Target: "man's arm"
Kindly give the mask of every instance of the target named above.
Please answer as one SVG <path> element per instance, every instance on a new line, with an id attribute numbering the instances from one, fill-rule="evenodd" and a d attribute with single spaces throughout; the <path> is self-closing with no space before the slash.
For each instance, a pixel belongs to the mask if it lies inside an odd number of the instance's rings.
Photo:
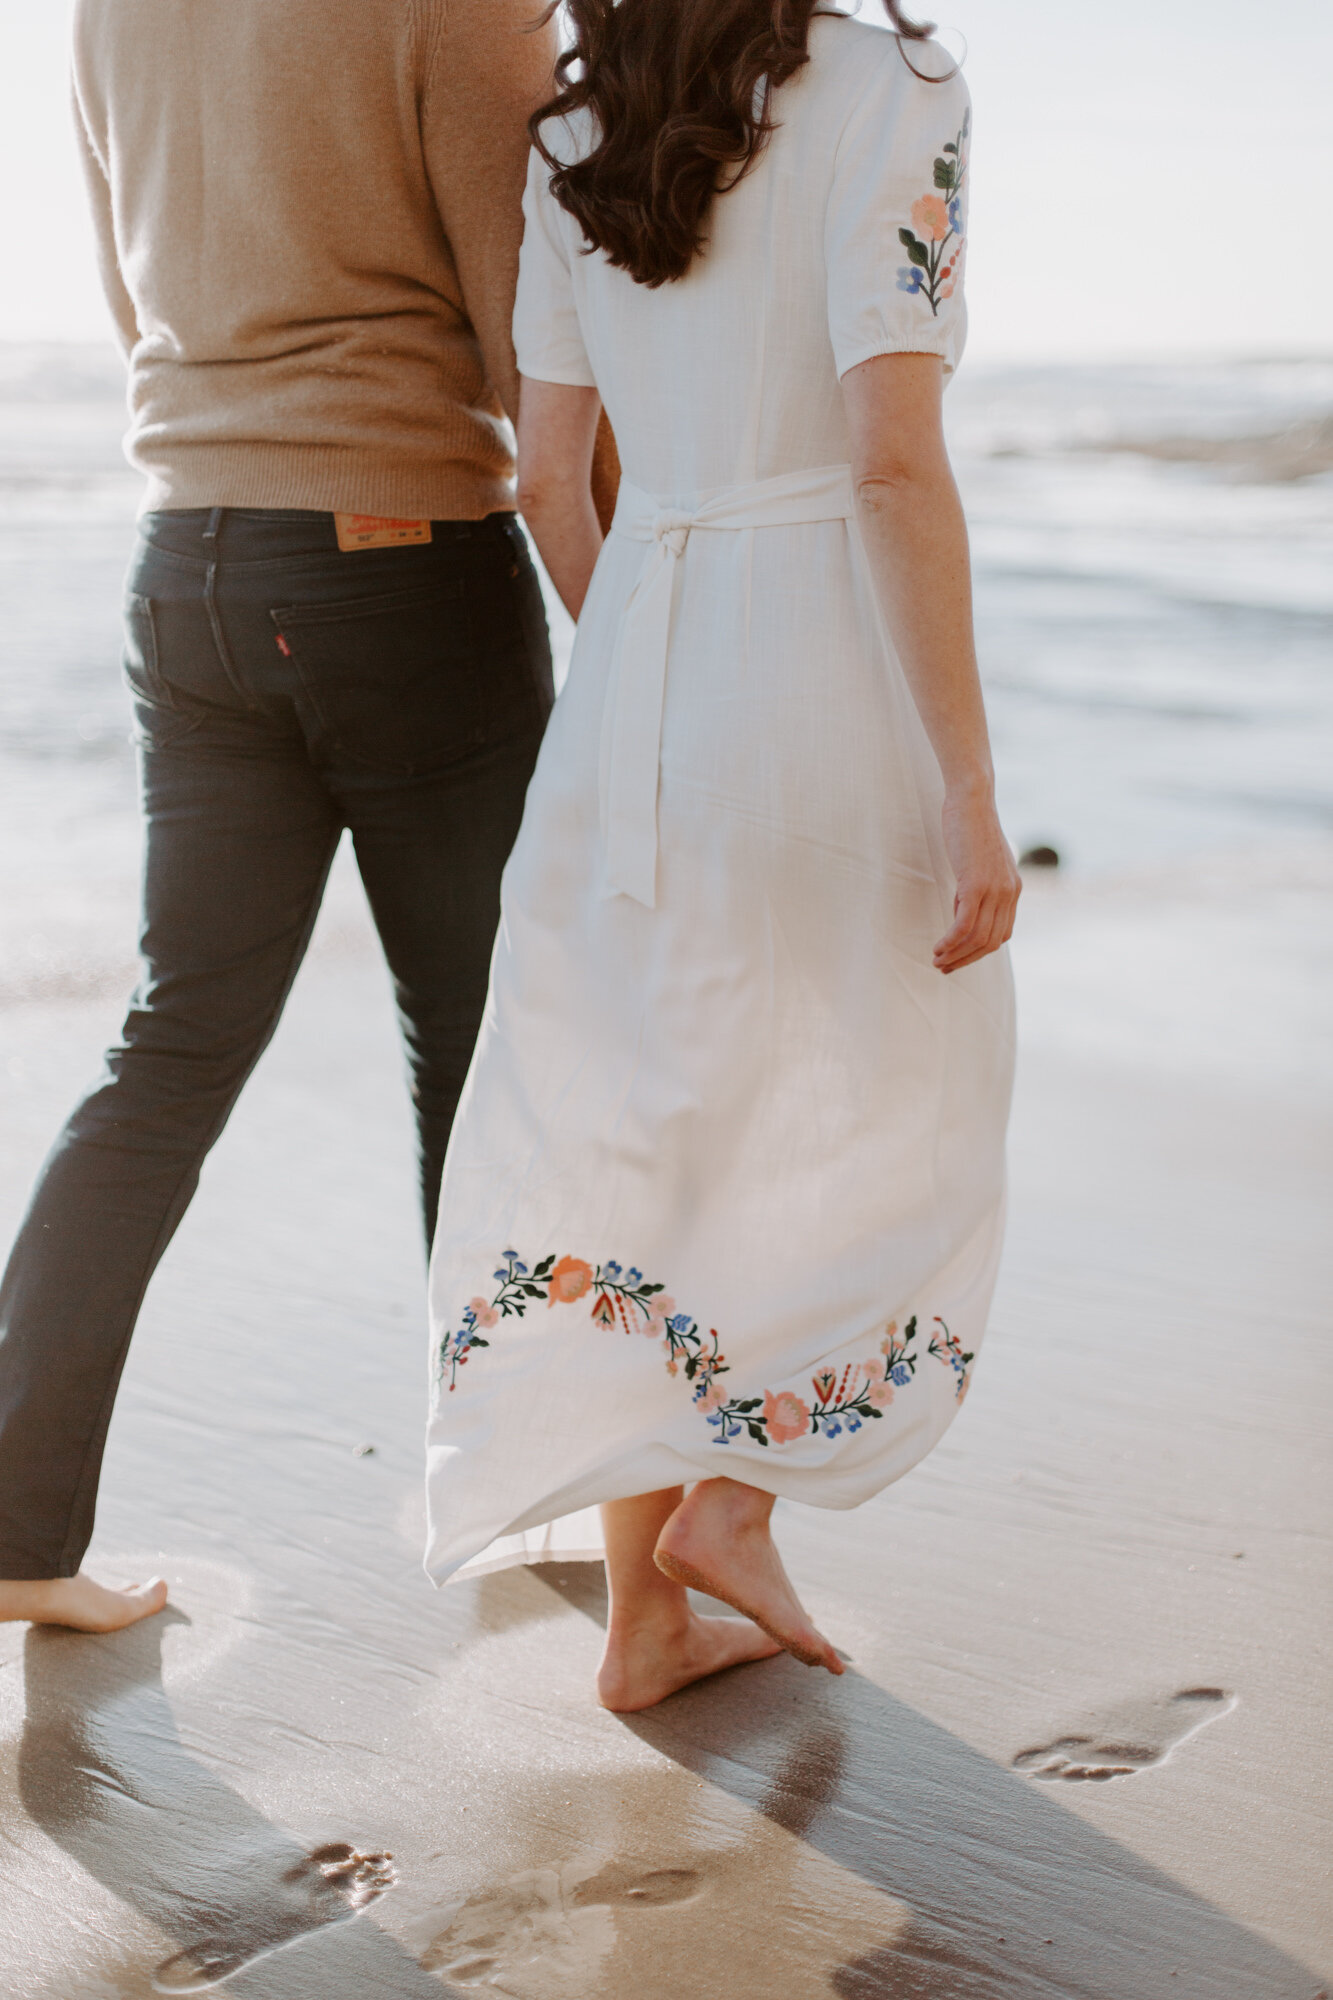
<path id="1" fill-rule="evenodd" d="M 540 27 L 542 0 L 451 0 L 433 55 L 423 114 L 423 142 L 428 173 L 458 273 L 465 311 L 477 336 L 487 376 L 510 418 L 517 423 L 520 391 L 513 346 L 512 323 L 523 222 L 522 199 L 530 146 L 527 119 L 552 96 L 559 37 L 553 20 Z M 603 413 L 599 421 L 591 468 L 592 497 L 604 532 L 609 529 L 621 473 L 614 436 Z"/>
<path id="2" fill-rule="evenodd" d="M 84 175 L 95 234 L 100 277 L 119 343 L 127 360 L 140 336 L 135 309 L 121 273 L 116 248 L 110 186 L 106 172 L 94 146 L 78 91 L 75 87 L 71 93 L 76 142 Z"/>
<path id="3" fill-rule="evenodd" d="M 553 20 L 540 27 L 542 0 L 450 0 L 434 50 L 423 106 L 423 143 L 428 173 L 456 266 L 465 310 L 476 334 L 489 381 L 511 419 L 517 420 L 518 382 L 512 337 L 512 322 L 523 221 L 522 202 L 529 150 L 528 117 L 551 96 L 559 35 Z"/>

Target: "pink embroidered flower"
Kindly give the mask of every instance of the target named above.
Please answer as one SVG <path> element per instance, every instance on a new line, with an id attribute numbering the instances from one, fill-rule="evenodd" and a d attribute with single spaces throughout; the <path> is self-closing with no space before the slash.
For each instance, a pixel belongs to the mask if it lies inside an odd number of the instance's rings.
<path id="1" fill-rule="evenodd" d="M 469 1303 L 469 1309 L 473 1316 L 477 1326 L 490 1329 L 499 1323 L 500 1316 L 499 1310 L 481 1296 L 476 1296 Z"/>
<path id="2" fill-rule="evenodd" d="M 567 1256 L 557 1262 L 550 1275 L 548 1305 L 573 1302 L 584 1296 L 592 1286 L 593 1274 L 591 1266 L 583 1260 Z"/>
<path id="3" fill-rule="evenodd" d="M 809 1428 L 810 1411 L 801 1399 L 791 1392 L 775 1393 L 766 1390 L 764 1400 L 764 1418 L 770 1440 L 780 1443 L 791 1441 L 806 1434 Z"/>
<path id="4" fill-rule="evenodd" d="M 720 1388 L 716 1382 L 711 1382 L 696 1398 L 698 1408 L 706 1414 L 721 1409 L 728 1399 L 725 1391 Z"/>
<path id="5" fill-rule="evenodd" d="M 893 1385 L 886 1380 L 879 1380 L 868 1385 L 865 1392 L 867 1400 L 873 1408 L 885 1409 L 894 1402 L 895 1392 Z"/>
<path id="6" fill-rule="evenodd" d="M 676 1312 L 677 1304 L 675 1298 L 665 1294 L 659 1294 L 653 1299 L 652 1310 L 663 1319 L 668 1319 Z"/>
<path id="7" fill-rule="evenodd" d="M 658 1313 L 651 1313 L 640 1330 L 648 1337 L 655 1339 L 665 1339 L 667 1332 L 666 1320 Z"/>
<path id="8" fill-rule="evenodd" d="M 946 203 L 940 195 L 928 194 L 917 200 L 911 208 L 911 219 L 916 229 L 922 236 L 938 242 L 944 240 L 951 232 L 951 224 Z"/>
<path id="9" fill-rule="evenodd" d="M 897 1321 L 891 1321 L 886 1328 L 886 1335 L 880 1346 L 880 1352 L 886 1355 L 890 1352 L 898 1334 Z"/>

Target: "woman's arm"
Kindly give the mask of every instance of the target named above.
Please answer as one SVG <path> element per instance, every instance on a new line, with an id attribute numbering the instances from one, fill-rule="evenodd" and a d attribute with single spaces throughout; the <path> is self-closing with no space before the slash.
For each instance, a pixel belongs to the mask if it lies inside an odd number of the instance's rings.
<path id="1" fill-rule="evenodd" d="M 944 778 L 943 835 L 957 884 L 953 925 L 935 947 L 934 963 L 943 973 L 954 971 L 996 950 L 1011 935 L 1021 879 L 995 813 L 993 768 L 973 642 L 969 557 L 965 522 L 944 443 L 941 416 L 943 366 L 935 355 L 897 354 L 873 358 L 850 369 L 841 381 L 850 431 L 858 519 L 886 623 Z"/>
<path id="2" fill-rule="evenodd" d="M 593 499 L 593 461 L 601 404 L 595 388 L 554 384 L 524 377 L 521 386 L 517 432 L 518 448 L 517 503 L 560 598 L 573 618 L 579 615 L 604 537 Z"/>

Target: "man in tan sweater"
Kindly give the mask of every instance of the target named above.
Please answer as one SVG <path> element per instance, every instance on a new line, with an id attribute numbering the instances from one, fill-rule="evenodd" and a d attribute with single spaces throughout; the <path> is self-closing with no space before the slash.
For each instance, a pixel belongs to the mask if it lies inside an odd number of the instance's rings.
<path id="1" fill-rule="evenodd" d="M 111 1592 L 81 1574 L 113 1399 L 143 1291 L 193 1192 L 202 1162 L 275 1025 L 309 938 L 335 848 L 348 827 L 394 980 L 411 1073 L 428 1239 L 450 1123 L 484 1002 L 500 881 L 552 695 L 542 597 L 512 506 L 510 432 L 517 388 L 510 334 L 530 112 L 549 95 L 556 36 L 536 0 L 79 0 L 75 30 L 74 93 L 106 292 L 130 367 L 130 456 L 149 482 L 126 599 L 126 668 L 138 719 L 146 835 L 143 979 L 101 1079 L 74 1112 L 44 1166 L 0 1289 L 0 1615 L 106 1630 L 161 1607 L 164 1583 Z"/>

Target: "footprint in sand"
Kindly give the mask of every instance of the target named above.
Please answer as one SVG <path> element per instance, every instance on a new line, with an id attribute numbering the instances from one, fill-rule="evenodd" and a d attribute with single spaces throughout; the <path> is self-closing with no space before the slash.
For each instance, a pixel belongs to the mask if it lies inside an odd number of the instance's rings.
<path id="1" fill-rule="evenodd" d="M 257 1920 L 244 1920 L 231 1927 L 231 1934 L 194 1945 L 162 1963 L 152 1977 L 153 1991 L 166 1994 L 188 1994 L 216 1987 L 256 1961 L 286 1947 L 313 1930 L 348 1920 L 396 1884 L 391 1853 L 363 1853 L 349 1844 L 340 1842 L 323 1845 L 281 1874 L 276 1907 Z"/>
<path id="2" fill-rule="evenodd" d="M 1164 1762 L 1173 1750 L 1208 1723 L 1235 1708 L 1237 1698 L 1219 1687 L 1192 1687 L 1165 1697 L 1148 1697 L 1126 1703 L 1092 1724 L 1017 1754 L 1011 1766 L 1039 1780 L 1105 1780 L 1134 1774 Z"/>
<path id="3" fill-rule="evenodd" d="M 465 1990 L 482 1986 L 505 1994 L 540 1995 L 542 2000 L 572 2000 L 587 1993 L 591 1973 L 614 1940 L 611 1918 L 617 1906 L 633 1909 L 691 1902 L 704 1891 L 702 1873 L 691 1868 L 644 1868 L 612 1862 L 593 1875 L 575 1881 L 556 1868 L 530 1870 L 466 1903 L 447 1930 L 437 1937 L 421 1961 L 424 1969 L 441 1975 L 451 1987 Z"/>

